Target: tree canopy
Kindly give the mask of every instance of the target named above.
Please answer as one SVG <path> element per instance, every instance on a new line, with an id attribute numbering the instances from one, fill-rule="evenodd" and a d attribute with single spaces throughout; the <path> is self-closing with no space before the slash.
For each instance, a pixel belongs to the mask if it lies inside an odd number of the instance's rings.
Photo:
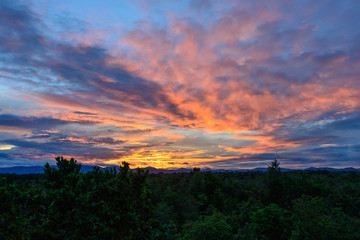
<path id="1" fill-rule="evenodd" d="M 0 236 L 4 239 L 225 239 L 337 239 L 360 239 L 360 172 L 298 171 L 281 172 L 279 161 L 274 160 L 265 172 L 205 172 L 196 167 L 190 173 L 158 174 L 150 174 L 142 169 L 130 170 L 130 163 L 124 162 L 119 166 L 104 170 L 97 167 L 86 173 L 81 172 L 81 164 L 74 159 L 67 160 L 61 157 L 56 157 L 57 166 L 53 167 L 48 164 L 44 165 L 44 174 L 32 174 L 26 175 L 4 174 L 0 175 Z"/>

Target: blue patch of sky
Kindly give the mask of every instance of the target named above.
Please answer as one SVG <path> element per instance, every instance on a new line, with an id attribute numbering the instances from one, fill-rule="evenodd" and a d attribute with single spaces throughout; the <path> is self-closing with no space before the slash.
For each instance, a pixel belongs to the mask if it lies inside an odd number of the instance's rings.
<path id="1" fill-rule="evenodd" d="M 103 40 L 107 42 L 116 40 L 128 31 L 133 30 L 139 20 L 149 20 L 156 23 L 157 26 L 161 28 L 167 25 L 168 19 L 167 13 L 170 11 L 184 11 L 188 5 L 188 1 L 161 1 L 161 3 L 153 4 L 151 2 L 145 3 L 147 1 L 124 1 L 110 0 L 104 1 L 92 0 L 84 1 L 62 0 L 43 0 L 32 2 L 32 9 L 44 17 L 48 20 L 47 24 L 57 31 L 64 31 L 85 32 L 88 28 L 97 29 L 106 29 L 109 27 L 118 25 L 121 31 Z"/>
<path id="2" fill-rule="evenodd" d="M 16 114 L 25 113 L 31 110 L 39 110 L 44 109 L 43 107 L 31 104 L 26 100 L 20 98 L 16 98 L 16 96 L 7 96 L 3 93 L 5 92 L 0 91 L 0 95 L 3 95 L 0 99 L 0 108 L 2 109 L 1 113 L 4 114 Z"/>

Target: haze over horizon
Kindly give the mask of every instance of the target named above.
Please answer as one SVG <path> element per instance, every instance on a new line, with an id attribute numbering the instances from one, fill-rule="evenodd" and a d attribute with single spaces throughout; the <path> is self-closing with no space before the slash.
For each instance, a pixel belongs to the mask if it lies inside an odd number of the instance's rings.
<path id="1" fill-rule="evenodd" d="M 19 1 L 1 0 L 0 5 L 0 167 L 42 165 L 46 162 L 53 163 L 56 156 L 73 157 L 83 164 L 112 165 L 127 161 L 132 167 L 181 168 L 247 169 L 265 166 L 276 158 L 284 168 L 332 167 L 337 168 L 360 167 L 360 27 L 360 1 L 280 0 L 276 1 L 228 0 L 221 1 L 201 0 L 174 1 L 154 0 L 114 1 L 27 0 Z"/>

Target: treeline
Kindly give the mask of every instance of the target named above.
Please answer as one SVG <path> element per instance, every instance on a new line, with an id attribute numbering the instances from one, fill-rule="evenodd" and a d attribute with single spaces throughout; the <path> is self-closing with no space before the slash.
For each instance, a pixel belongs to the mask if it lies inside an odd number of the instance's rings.
<path id="1" fill-rule="evenodd" d="M 204 239 L 208 240 L 217 239 L 297 239 L 301 240 L 312 239 L 360 239 L 360 172 L 298 171 L 281 172 L 279 163 L 275 160 L 266 172 L 201 172 L 199 168 L 195 168 L 190 173 L 158 174 L 151 174 L 141 169 L 131 171 L 128 163 L 124 162 L 118 168 L 102 171 L 97 167 L 87 173 L 80 173 L 81 165 L 73 159 L 69 160 L 57 157 L 57 169 L 45 164 L 44 174 L 30 174 L 26 175 L 4 174 L 0 175 L 0 239 L 7 239 Z"/>

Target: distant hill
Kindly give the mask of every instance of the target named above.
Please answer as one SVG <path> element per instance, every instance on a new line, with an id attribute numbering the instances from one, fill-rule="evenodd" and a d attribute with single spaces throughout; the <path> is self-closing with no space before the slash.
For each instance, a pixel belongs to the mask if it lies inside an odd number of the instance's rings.
<path id="1" fill-rule="evenodd" d="M 7 173 L 24 174 L 39 173 L 43 173 L 44 166 L 16 166 L 14 167 L 8 167 L 0 168 L 0 173 Z M 170 169 L 159 169 L 152 167 L 146 167 L 145 170 L 149 170 L 150 173 L 163 173 L 167 174 L 176 173 L 186 173 L 191 171 L 192 169 L 188 168 Z M 205 168 L 200 170 L 203 172 L 209 171 L 214 172 L 219 172 L 234 171 L 239 172 L 260 171 L 262 172 L 267 171 L 267 168 L 242 169 L 227 170 L 223 169 L 215 169 Z M 330 171 L 360 171 L 360 169 L 353 168 L 351 167 L 339 169 L 326 167 L 320 168 L 311 167 L 302 170 L 310 170 L 315 171 L 320 170 L 325 171 L 323 170 Z M 93 170 L 94 165 L 82 165 L 81 172 L 85 173 Z M 299 169 L 293 169 L 281 168 L 283 172 L 297 170 Z M 103 170 L 109 169 L 111 166 L 104 168 L 99 169 Z M 134 171 L 136 169 L 131 169 Z M 52 166 L 55 167 L 57 166 Z"/>
<path id="2" fill-rule="evenodd" d="M 11 173 L 22 174 L 39 173 L 43 173 L 44 171 L 44 166 L 17 166 L 13 167 L 10 167 L 0 168 L 0 173 Z M 94 166 L 84 165 L 83 165 L 81 169 L 81 172 L 85 172 L 92 171 L 92 170 Z M 57 166 L 53 166 L 51 167 L 55 167 Z"/>
<path id="3" fill-rule="evenodd" d="M 43 169 L 45 167 L 41 166 L 18 166 L 14 167 L 10 167 L 0 168 L 0 173 L 12 173 L 21 174 L 38 173 L 42 173 L 44 172 Z"/>

